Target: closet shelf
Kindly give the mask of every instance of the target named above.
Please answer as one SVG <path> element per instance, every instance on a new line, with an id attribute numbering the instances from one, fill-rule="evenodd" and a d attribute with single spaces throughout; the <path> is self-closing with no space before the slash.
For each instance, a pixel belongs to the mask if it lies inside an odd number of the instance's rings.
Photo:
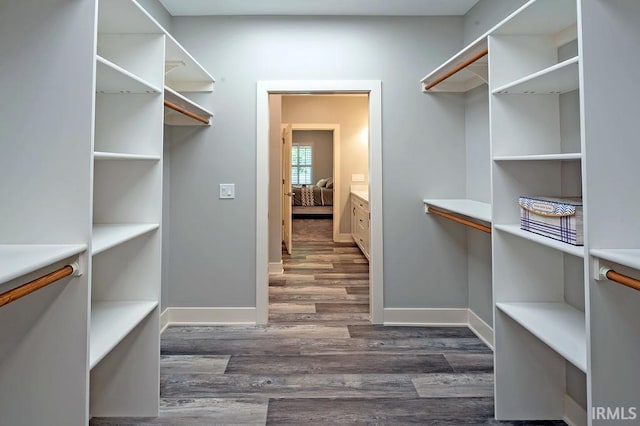
<path id="1" fill-rule="evenodd" d="M 535 1 L 530 1 L 518 9 L 496 26 L 490 31 L 492 35 L 547 35 L 552 36 L 558 46 L 577 38 L 576 18 L 577 13 L 575 0 L 537 0 Z"/>
<path id="2" fill-rule="evenodd" d="M 556 240 L 546 237 L 527 231 L 520 229 L 519 225 L 494 225 L 494 229 L 507 233 L 520 238 L 564 252 L 577 257 L 584 258 L 584 246 L 576 246 Z"/>
<path id="3" fill-rule="evenodd" d="M 165 71 L 165 84 L 174 90 L 186 92 L 209 92 L 213 91 L 215 80 L 172 36 L 166 32 Z"/>
<path id="4" fill-rule="evenodd" d="M 43 268 L 68 258 L 78 255 L 86 250 L 87 246 L 83 244 L 62 245 L 2 244 L 0 247 L 0 284 L 7 282 Z"/>
<path id="5" fill-rule="evenodd" d="M 173 90 L 169 87 L 165 86 L 164 98 L 165 102 L 164 124 L 174 126 L 197 126 L 210 125 L 210 120 L 214 114 L 194 102 Z"/>
<path id="6" fill-rule="evenodd" d="M 159 94 L 161 90 L 137 76 L 108 60 L 100 56 L 96 56 L 96 91 L 99 93 L 115 93 L 117 94 L 124 93 Z"/>
<path id="7" fill-rule="evenodd" d="M 463 216 L 487 223 L 491 223 L 491 204 L 467 199 L 425 199 L 423 201 L 425 205 L 425 212 L 428 213 L 429 206 L 431 206 Z"/>
<path id="8" fill-rule="evenodd" d="M 578 67 L 579 60 L 577 56 L 527 76 L 493 90 L 492 94 L 560 94 L 576 90 L 579 88 Z"/>
<path id="9" fill-rule="evenodd" d="M 488 82 L 488 65 L 487 56 L 488 52 L 487 43 L 487 35 L 485 34 L 462 50 L 426 76 L 421 81 L 424 92 L 466 92 Z"/>
<path id="10" fill-rule="evenodd" d="M 136 2 L 132 0 L 110 0 L 99 2 L 98 17 L 98 33 L 125 34 L 162 34 L 166 32 L 148 12 Z"/>
<path id="11" fill-rule="evenodd" d="M 147 233 L 155 230 L 159 228 L 159 224 L 94 224 L 93 228 L 92 249 L 92 254 L 95 255 Z"/>
<path id="12" fill-rule="evenodd" d="M 542 154 L 505 156 L 495 156 L 493 161 L 578 161 L 582 159 L 582 153 L 560 153 L 558 154 Z"/>
<path id="13" fill-rule="evenodd" d="M 94 160 L 131 160 L 135 161 L 139 160 L 152 161 L 159 161 L 161 156 L 153 155 L 129 154 L 125 153 L 119 153 L 103 152 L 96 151 L 94 154 Z"/>
<path id="14" fill-rule="evenodd" d="M 497 308 L 503 312 L 582 371 L 587 372 L 587 363 L 586 359 L 587 345 L 585 319 L 585 314 L 569 305 L 564 303 L 496 303 Z"/>
<path id="15" fill-rule="evenodd" d="M 591 249 L 590 254 L 594 257 L 612 262 L 635 269 L 640 270 L 640 249 Z"/>
<path id="16" fill-rule="evenodd" d="M 91 307 L 90 346 L 90 369 L 92 369 L 159 305 L 157 301 L 132 301 L 130 302 L 92 302 Z"/>

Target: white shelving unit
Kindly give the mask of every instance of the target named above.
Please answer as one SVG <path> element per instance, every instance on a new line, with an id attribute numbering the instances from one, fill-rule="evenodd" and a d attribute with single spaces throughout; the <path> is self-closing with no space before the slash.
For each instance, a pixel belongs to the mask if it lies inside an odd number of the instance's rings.
<path id="1" fill-rule="evenodd" d="M 604 260 L 616 263 L 633 269 L 640 270 L 640 249 L 591 249 L 590 252 L 591 256 Z"/>
<path id="2" fill-rule="evenodd" d="M 494 226 L 495 229 L 530 242 L 554 249 L 561 252 L 569 254 L 573 256 L 583 258 L 585 250 L 583 246 L 575 246 L 521 229 L 519 225 L 503 225 L 499 224 Z"/>
<path id="3" fill-rule="evenodd" d="M 578 57 L 574 57 L 540 71 L 524 77 L 516 81 L 495 89 L 491 92 L 495 94 L 560 94 L 576 90 L 578 89 Z"/>
<path id="4" fill-rule="evenodd" d="M 108 60 L 103 58 L 98 55 L 96 58 L 96 76 L 97 91 L 100 93 L 160 93 L 160 89 L 150 84 L 141 78 Z"/>
<path id="5" fill-rule="evenodd" d="M 15 279 L 32 273 L 61 261 L 78 255 L 86 250 L 87 246 L 84 244 L 75 244 L 57 245 L 49 244 L 45 245 L 27 244 L 0 244 L 0 285 Z"/>
<path id="6" fill-rule="evenodd" d="M 497 156 L 493 157 L 493 161 L 558 161 L 556 160 L 565 161 L 579 161 L 583 158 L 581 153 L 562 153 L 560 154 L 551 154 L 529 155 L 521 155 L 501 156 Z"/>
<path id="7" fill-rule="evenodd" d="M 131 154 L 121 153 L 99 152 L 94 152 L 94 160 L 121 160 L 144 161 L 158 161 L 162 158 L 156 155 L 147 155 Z"/>
<path id="8" fill-rule="evenodd" d="M 159 228 L 159 224 L 95 224 L 93 228 L 92 254 L 96 255 L 113 247 L 117 246 L 137 237 L 156 230 Z"/>

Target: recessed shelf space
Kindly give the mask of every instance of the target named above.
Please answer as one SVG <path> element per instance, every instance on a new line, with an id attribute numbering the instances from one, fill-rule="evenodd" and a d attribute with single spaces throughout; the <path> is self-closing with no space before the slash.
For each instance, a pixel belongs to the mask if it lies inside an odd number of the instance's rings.
<path id="1" fill-rule="evenodd" d="M 139 324 L 158 306 L 158 302 L 154 301 L 140 301 L 98 302 L 94 301 L 91 306 L 90 349 L 90 368 L 92 369 L 114 348 Z"/>
<path id="2" fill-rule="evenodd" d="M 612 262 L 635 269 L 640 270 L 640 249 L 591 249 L 590 252 L 591 256 Z"/>
<path id="3" fill-rule="evenodd" d="M 488 77 L 488 63 L 487 56 L 488 52 L 487 43 L 487 38 L 486 34 L 474 42 L 452 57 L 439 67 L 423 78 L 421 81 L 424 92 L 466 92 L 474 88 L 487 83 Z"/>
<path id="4" fill-rule="evenodd" d="M 582 258 L 584 257 L 584 246 L 575 246 L 530 232 L 522 230 L 518 225 L 507 225 L 501 224 L 499 225 L 494 225 L 494 229 L 500 231 L 510 234 L 513 236 L 521 238 L 538 244 L 543 245 L 574 256 Z"/>
<path id="5" fill-rule="evenodd" d="M 577 90 L 579 86 L 578 73 L 578 57 L 574 57 L 545 69 L 522 78 L 518 80 L 500 87 L 493 90 L 492 94 L 560 94 L 572 91 Z"/>
<path id="6" fill-rule="evenodd" d="M 43 268 L 65 259 L 78 255 L 86 250 L 87 246 L 83 244 L 57 245 L 6 244 L 0 245 L 0 284 L 7 282 Z"/>
<path id="7" fill-rule="evenodd" d="M 179 126 L 210 125 L 210 120 L 214 114 L 182 95 L 168 87 L 165 86 L 164 99 L 164 125 Z"/>
<path id="8" fill-rule="evenodd" d="M 136 93 L 157 94 L 162 93 L 160 89 L 152 85 L 139 77 L 106 59 L 96 55 L 96 91 L 99 93 Z"/>
<path id="9" fill-rule="evenodd" d="M 587 372 L 587 363 L 586 359 L 587 345 L 585 319 L 584 313 L 565 303 L 496 303 L 497 308 L 503 312 L 582 371 Z"/>
<path id="10" fill-rule="evenodd" d="M 92 254 L 96 255 L 109 249 L 152 231 L 154 231 L 159 228 L 159 224 L 94 224 L 93 228 L 92 249 Z"/>
<path id="11" fill-rule="evenodd" d="M 160 156 L 149 155 L 131 154 L 123 153 L 101 152 L 94 152 L 94 160 L 121 160 L 144 161 L 160 161 Z"/>
<path id="12" fill-rule="evenodd" d="M 165 84 L 175 90 L 187 92 L 212 92 L 215 80 L 171 35 L 167 33 L 166 38 L 165 63 Z"/>
<path id="13" fill-rule="evenodd" d="M 516 155 L 496 156 L 492 159 L 495 161 L 579 161 L 583 158 L 581 153 L 561 153 L 559 154 L 546 154 L 524 155 Z"/>

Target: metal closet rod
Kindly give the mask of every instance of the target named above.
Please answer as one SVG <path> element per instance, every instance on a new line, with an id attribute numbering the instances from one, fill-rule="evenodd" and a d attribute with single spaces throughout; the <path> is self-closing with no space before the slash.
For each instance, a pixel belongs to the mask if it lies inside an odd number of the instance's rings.
<path id="1" fill-rule="evenodd" d="M 478 230 L 491 234 L 491 227 L 486 226 L 463 218 L 434 208 L 430 206 L 429 209 L 429 213 L 437 215 Z"/>
<path id="2" fill-rule="evenodd" d="M 209 120 L 184 108 L 178 105 L 167 100 L 164 100 L 164 104 L 165 106 L 185 115 L 196 120 L 201 122 L 205 124 L 209 124 Z"/>
<path id="3" fill-rule="evenodd" d="M 623 274 L 621 274 L 611 269 L 605 267 L 601 267 L 600 274 L 605 277 L 609 280 L 617 283 L 640 291 L 640 281 L 636 279 Z"/>
<path id="4" fill-rule="evenodd" d="M 423 90 L 428 90 L 442 82 L 450 77 L 488 54 L 488 48 L 486 48 L 481 51 L 467 60 L 459 64 L 451 70 L 433 82 L 425 85 Z"/>
<path id="5" fill-rule="evenodd" d="M 0 307 L 13 302 L 55 282 L 65 277 L 72 275 L 78 275 L 79 266 L 76 262 L 72 264 L 68 265 L 27 283 L 13 289 L 0 294 Z"/>

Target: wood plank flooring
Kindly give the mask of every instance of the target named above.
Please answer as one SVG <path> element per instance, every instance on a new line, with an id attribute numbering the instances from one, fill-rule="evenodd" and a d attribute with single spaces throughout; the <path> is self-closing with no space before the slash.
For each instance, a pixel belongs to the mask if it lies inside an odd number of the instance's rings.
<path id="1" fill-rule="evenodd" d="M 418 424 L 433 425 L 450 424 L 560 425 L 564 422 L 498 422 L 493 419 L 493 354 L 467 327 L 385 327 L 369 325 L 368 265 L 357 247 L 349 243 L 295 242 L 293 255 L 284 257 L 284 274 L 271 277 L 269 326 L 228 326 L 170 327 L 163 333 L 161 343 L 161 405 L 159 418 L 117 419 L 93 418 L 91 425 L 278 424 Z"/>

